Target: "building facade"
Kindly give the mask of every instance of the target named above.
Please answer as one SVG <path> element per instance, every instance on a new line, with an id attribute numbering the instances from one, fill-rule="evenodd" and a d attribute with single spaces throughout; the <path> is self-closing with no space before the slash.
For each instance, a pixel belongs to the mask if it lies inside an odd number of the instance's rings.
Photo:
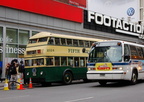
<path id="1" fill-rule="evenodd" d="M 122 40 L 134 42 L 138 42 L 141 40 L 138 35 L 143 31 L 140 25 L 131 25 L 127 23 L 129 22 L 124 22 L 120 20 L 115 20 L 109 16 L 102 15 L 97 13 L 90 12 L 85 8 L 87 4 L 85 4 L 86 2 L 82 3 L 83 6 L 79 6 L 78 2 L 75 1 L 77 0 L 69 0 L 70 4 L 67 4 L 68 0 L 13 0 L 15 1 L 9 0 L 1 0 L 0 3 L 0 67 L 3 68 L 3 76 L 4 78 L 5 66 L 6 64 L 11 62 L 11 60 L 16 58 L 20 61 L 24 59 L 23 58 L 24 53 L 29 37 L 39 32 L 43 31 L 60 34 L 71 35 L 89 37 L 102 39 L 107 40 Z M 115 30 L 116 28 L 122 30 L 126 30 L 127 32 L 131 32 L 131 34 L 136 34 L 134 35 L 124 34 L 121 32 L 116 32 Z M 137 28 L 135 31 L 131 30 L 127 27 L 132 27 Z M 119 23 L 113 27 L 115 25 L 111 25 L 112 21 Z M 61 1 L 67 2 L 67 3 L 62 3 Z M 121 25 L 123 22 L 123 26 Z"/>

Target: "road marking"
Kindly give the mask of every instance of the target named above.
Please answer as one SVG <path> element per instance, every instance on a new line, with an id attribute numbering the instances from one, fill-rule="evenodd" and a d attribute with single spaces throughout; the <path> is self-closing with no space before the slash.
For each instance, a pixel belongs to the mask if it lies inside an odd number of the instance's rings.
<path id="1" fill-rule="evenodd" d="M 77 99 L 73 100 L 65 101 L 66 102 L 73 102 L 85 100 L 92 99 L 94 97 L 88 97 L 86 98 Z"/>

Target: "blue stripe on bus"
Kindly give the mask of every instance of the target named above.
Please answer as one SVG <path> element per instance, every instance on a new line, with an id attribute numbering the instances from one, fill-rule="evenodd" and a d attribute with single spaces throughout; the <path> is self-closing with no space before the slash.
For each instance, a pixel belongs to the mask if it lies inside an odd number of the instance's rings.
<path id="1" fill-rule="evenodd" d="M 112 65 L 129 65 L 133 62 L 138 62 L 143 60 L 132 60 L 126 63 L 121 63 L 123 62 L 117 63 L 112 63 Z M 96 63 L 87 63 L 87 66 L 95 66 Z"/>

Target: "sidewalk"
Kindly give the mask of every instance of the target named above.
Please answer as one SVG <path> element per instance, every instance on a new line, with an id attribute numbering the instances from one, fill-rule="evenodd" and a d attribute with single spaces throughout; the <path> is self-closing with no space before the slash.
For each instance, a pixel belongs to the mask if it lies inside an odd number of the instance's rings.
<path id="1" fill-rule="evenodd" d="M 3 90 L 4 86 L 4 82 L 5 83 L 3 80 L 1 83 L 0 81 L 0 90 Z"/>

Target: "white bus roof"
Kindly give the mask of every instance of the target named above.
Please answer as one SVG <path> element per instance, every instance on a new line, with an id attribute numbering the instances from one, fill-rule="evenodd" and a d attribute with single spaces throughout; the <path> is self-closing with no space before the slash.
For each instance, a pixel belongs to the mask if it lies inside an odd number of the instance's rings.
<path id="1" fill-rule="evenodd" d="M 118 40 L 109 40 L 107 41 L 99 41 L 99 43 L 103 43 L 101 42 L 106 43 L 115 42 L 119 42 L 130 45 L 139 46 L 143 46 L 144 48 L 144 45 L 142 44 L 135 43 L 126 41 Z"/>

